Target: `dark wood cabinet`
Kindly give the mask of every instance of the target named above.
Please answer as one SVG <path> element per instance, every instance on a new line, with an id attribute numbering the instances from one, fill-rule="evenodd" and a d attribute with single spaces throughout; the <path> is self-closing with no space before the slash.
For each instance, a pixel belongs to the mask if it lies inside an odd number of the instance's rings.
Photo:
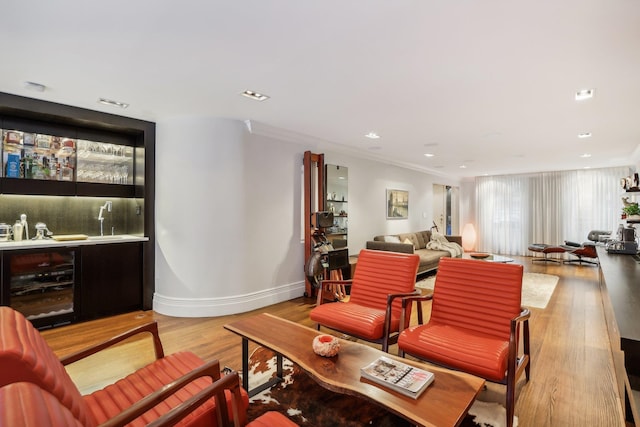
<path id="1" fill-rule="evenodd" d="M 19 96 L 0 92 L 0 128 L 58 136 L 66 136 L 85 140 L 130 147 L 134 149 L 133 179 L 122 184 L 88 182 L 78 179 L 67 181 L 11 178 L 0 175 L 0 197 L 29 196 L 24 198 L 25 202 L 34 203 L 31 195 L 42 195 L 56 197 L 77 196 L 81 198 L 106 197 L 138 199 L 136 213 L 130 215 L 142 215 L 142 231 L 136 226 L 129 232 L 128 227 L 134 217 L 124 217 L 125 226 L 115 231 L 124 234 L 144 235 L 149 241 L 143 243 L 114 243 L 82 247 L 81 264 L 82 270 L 80 284 L 82 291 L 81 301 L 88 304 L 81 309 L 81 318 L 91 318 L 127 310 L 151 309 L 154 290 L 155 238 L 154 200 L 155 194 L 155 123 L 137 119 Z M 56 216 L 65 218 L 63 222 L 77 224 L 77 218 L 70 214 L 70 208 Z M 3 212 L 1 203 L 0 210 L 5 221 L 14 217 L 17 212 Z M 0 283 L 0 294 L 5 293 L 5 284 Z"/>
<path id="2" fill-rule="evenodd" d="M 80 269 L 81 319 L 85 320 L 140 309 L 142 305 L 143 290 L 140 285 L 142 280 L 143 252 L 142 243 L 114 243 L 82 247 L 81 265 Z"/>

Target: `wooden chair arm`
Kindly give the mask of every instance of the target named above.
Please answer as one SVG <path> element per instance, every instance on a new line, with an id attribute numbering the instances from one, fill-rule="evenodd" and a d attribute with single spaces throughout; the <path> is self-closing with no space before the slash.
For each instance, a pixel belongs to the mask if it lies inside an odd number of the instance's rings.
<path id="1" fill-rule="evenodd" d="M 430 294 L 422 295 L 418 293 L 414 296 L 410 296 L 403 298 L 402 304 L 403 308 L 407 306 L 408 303 L 412 303 L 414 301 L 419 301 L 419 302 L 431 300 L 433 298 L 433 294 L 432 293 Z"/>
<path id="2" fill-rule="evenodd" d="M 528 322 L 530 315 L 530 310 L 526 308 L 521 308 L 521 313 L 517 316 L 511 319 L 510 330 L 510 343 L 517 345 L 517 329 L 519 324 L 523 322 Z"/>
<path id="3" fill-rule="evenodd" d="M 529 327 L 528 323 L 530 316 L 530 310 L 523 307 L 521 313 L 511 320 L 510 329 L 509 347 L 508 366 L 508 375 L 517 378 L 520 374 L 521 370 L 529 363 Z M 518 363 L 518 326 L 522 323 L 523 325 L 522 331 L 523 335 L 523 349 L 524 355 L 521 361 Z"/>
<path id="4" fill-rule="evenodd" d="M 420 291 L 414 288 L 414 291 L 410 293 L 387 294 L 387 302 L 385 314 L 384 333 L 385 338 L 390 336 L 391 330 L 391 321 L 392 307 L 393 301 L 397 298 L 403 298 L 415 296 L 420 295 Z M 401 311 L 401 316 L 399 330 L 405 329 L 403 327 L 405 319 L 404 313 L 405 312 Z M 383 347 L 383 351 L 387 352 L 387 349 Z"/>
<path id="5" fill-rule="evenodd" d="M 422 302 L 430 300 L 433 298 L 433 294 L 421 295 L 421 291 L 415 290 L 416 295 L 407 296 L 402 299 L 402 307 L 399 332 L 402 332 L 408 325 L 410 320 L 408 317 L 408 310 L 412 303 L 416 301 L 418 305 L 418 324 L 423 324 Z"/>
<path id="6" fill-rule="evenodd" d="M 237 375 L 220 382 L 219 360 L 213 360 L 195 369 L 143 398 L 119 414 L 99 426 L 102 427 L 109 427 L 124 426 L 137 418 L 175 393 L 194 380 L 206 376 L 211 378 L 213 383 L 198 393 L 174 408 L 150 425 L 159 426 L 170 426 L 175 424 L 201 405 L 205 401 L 215 395 L 218 414 L 219 421 L 222 413 L 226 419 L 226 400 L 223 393 L 226 385 L 233 385 L 233 381 L 239 384 Z M 220 425 L 225 426 L 230 425 L 223 421 Z"/>
<path id="7" fill-rule="evenodd" d="M 332 292 L 331 286 L 332 287 L 336 285 L 341 285 L 345 287 L 350 287 L 352 284 L 352 280 L 323 280 L 320 282 L 320 286 L 318 290 L 317 297 L 317 305 L 321 305 L 323 303 L 329 301 L 329 299 L 325 300 L 324 295 L 323 297 L 323 292 L 327 291 L 328 292 Z M 333 294 L 330 295 L 333 297 Z"/>
<path id="8" fill-rule="evenodd" d="M 420 296 L 421 294 L 419 290 L 416 289 L 412 292 L 408 293 L 388 294 L 387 299 L 387 304 L 390 305 L 393 301 L 395 299 L 400 297 L 404 299 L 405 298 L 413 297 L 416 296 Z"/>
<path id="9" fill-rule="evenodd" d="M 345 279 L 343 280 L 322 280 L 321 283 L 321 287 L 325 284 L 330 285 L 334 285 L 338 284 L 347 286 L 351 286 L 352 284 L 352 280 L 350 279 Z"/>
<path id="10" fill-rule="evenodd" d="M 433 299 L 433 294 L 420 295 L 420 291 L 416 290 L 417 294 L 405 297 L 402 300 L 402 310 L 404 315 L 410 306 L 414 301 L 418 303 L 420 308 L 419 316 L 420 318 L 422 313 L 421 309 L 422 305 L 420 304 L 424 301 L 428 301 Z M 421 321 L 418 323 L 422 323 Z"/>
<path id="11" fill-rule="evenodd" d="M 61 358 L 60 360 L 63 365 L 67 365 L 75 362 L 110 347 L 138 334 L 145 333 L 149 333 L 152 335 L 156 360 L 164 357 L 164 353 L 161 341 L 159 336 L 157 322 L 154 321 L 140 326 L 113 337 L 107 340 L 89 347 L 85 349 Z"/>
<path id="12" fill-rule="evenodd" d="M 246 416 L 246 412 L 241 408 L 242 398 L 240 390 L 240 379 L 237 372 L 233 372 L 224 376 L 191 398 L 171 410 L 161 417 L 147 425 L 147 427 L 160 427 L 171 426 L 177 423 L 185 417 L 189 412 L 198 407 L 213 396 L 216 398 L 216 413 L 218 426 L 225 427 L 230 426 L 241 427 L 246 425 L 247 421 Z M 224 390 L 229 390 L 232 395 L 232 413 L 233 421 L 228 420 L 228 411 L 226 407 L 226 398 L 224 394 Z M 223 402 L 222 406 L 219 402 Z"/>
<path id="13" fill-rule="evenodd" d="M 528 320 L 530 317 L 530 310 L 527 308 L 522 307 L 521 310 L 522 310 L 520 314 L 511 321 L 512 323 L 512 327 L 514 327 L 515 323 L 522 322 L 520 321 Z"/>

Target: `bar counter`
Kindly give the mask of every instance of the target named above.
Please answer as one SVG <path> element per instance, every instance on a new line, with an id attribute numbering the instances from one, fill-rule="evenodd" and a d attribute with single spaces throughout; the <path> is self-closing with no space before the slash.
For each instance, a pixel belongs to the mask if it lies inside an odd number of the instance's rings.
<path id="1" fill-rule="evenodd" d="M 90 236 L 86 239 L 72 240 L 62 240 L 58 241 L 50 238 L 35 240 L 10 241 L 0 242 L 0 252 L 5 251 L 27 249 L 57 248 L 62 247 L 78 246 L 104 244 L 134 242 L 144 242 L 150 239 L 147 237 L 128 235 L 107 235 L 103 236 Z"/>

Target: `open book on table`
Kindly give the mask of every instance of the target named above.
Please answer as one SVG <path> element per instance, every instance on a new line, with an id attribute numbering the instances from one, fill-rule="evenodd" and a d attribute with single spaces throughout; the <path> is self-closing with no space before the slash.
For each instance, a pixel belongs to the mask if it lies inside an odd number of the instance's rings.
<path id="1" fill-rule="evenodd" d="M 435 377 L 433 373 L 401 362 L 381 355 L 380 357 L 365 367 L 361 368 L 361 376 L 374 382 L 390 388 L 415 399 L 432 383 Z"/>

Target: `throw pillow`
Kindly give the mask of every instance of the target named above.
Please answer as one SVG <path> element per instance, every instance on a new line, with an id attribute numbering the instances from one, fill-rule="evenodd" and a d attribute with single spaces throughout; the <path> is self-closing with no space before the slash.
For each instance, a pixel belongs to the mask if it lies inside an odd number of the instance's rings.
<path id="1" fill-rule="evenodd" d="M 399 236 L 403 243 L 409 243 L 413 245 L 414 246 L 414 250 L 416 250 L 419 248 L 419 244 L 415 234 L 411 233 L 406 233 L 408 234 L 400 234 Z"/>
<path id="2" fill-rule="evenodd" d="M 409 238 L 405 238 L 403 242 L 401 242 L 405 244 L 409 244 L 413 245 L 413 243 Z"/>
<path id="3" fill-rule="evenodd" d="M 398 236 L 386 235 L 384 237 L 384 241 L 388 243 L 401 243 L 401 242 Z"/>

